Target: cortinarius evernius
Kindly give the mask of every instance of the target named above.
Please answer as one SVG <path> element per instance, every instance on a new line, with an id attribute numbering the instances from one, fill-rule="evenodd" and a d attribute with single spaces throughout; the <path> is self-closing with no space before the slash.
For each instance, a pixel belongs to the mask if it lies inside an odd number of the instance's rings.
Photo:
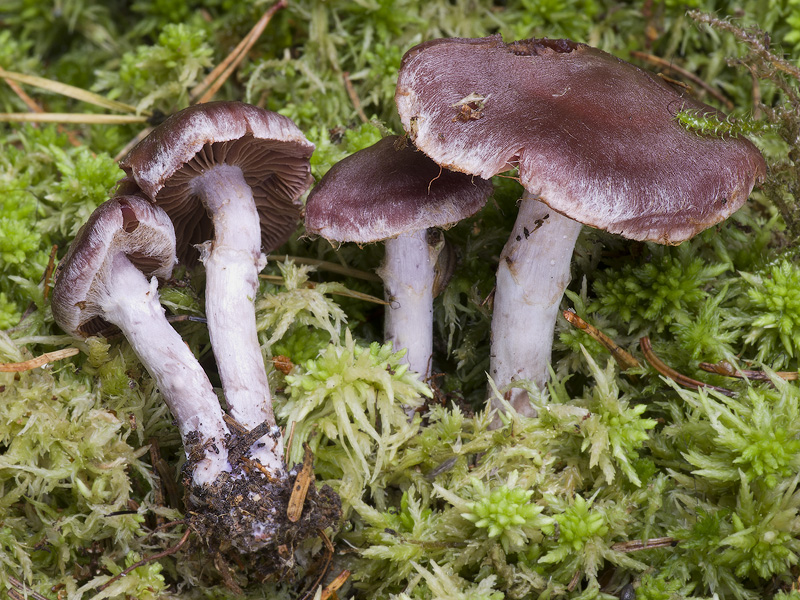
<path id="1" fill-rule="evenodd" d="M 385 321 L 385 340 L 392 341 L 396 350 L 407 349 L 406 359 L 411 369 L 428 378 L 431 372 L 432 336 L 432 306 L 436 259 L 441 245 L 429 244 L 429 231 L 433 228 L 450 226 L 480 210 L 492 192 L 492 184 L 486 180 L 443 169 L 400 137 L 391 136 L 346 158 L 333 166 L 312 191 L 307 201 L 305 222 L 307 231 L 332 241 L 365 243 L 385 240 L 385 259 L 379 273 L 384 283 L 387 305 Z"/>
<path id="2" fill-rule="evenodd" d="M 680 110 L 725 116 L 660 78 L 593 47 L 567 40 L 532 39 L 505 44 L 498 35 L 484 39 L 437 39 L 412 48 L 403 58 L 395 97 L 403 125 L 415 145 L 443 167 L 487 178 L 516 167 L 525 190 L 513 231 L 501 255 L 494 306 L 490 374 L 501 387 L 523 378 L 542 386 L 546 380 L 556 313 L 569 276 L 569 259 L 582 223 L 633 239 L 676 245 L 726 218 L 743 204 L 755 184 L 765 176 L 765 162 L 756 147 L 744 138 L 703 136 L 684 128 L 675 117 Z M 512 404 L 522 413 L 532 412 L 525 393 L 518 389 L 512 396 Z"/>

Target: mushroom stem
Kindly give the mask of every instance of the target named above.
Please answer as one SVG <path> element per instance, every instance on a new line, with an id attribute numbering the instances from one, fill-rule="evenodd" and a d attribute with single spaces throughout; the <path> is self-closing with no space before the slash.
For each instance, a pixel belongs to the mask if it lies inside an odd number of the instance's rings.
<path id="1" fill-rule="evenodd" d="M 148 282 L 147 277 L 120 251 L 111 262 L 105 275 L 103 296 L 100 300 L 105 320 L 119 327 L 140 360 L 156 382 L 176 422 L 188 453 L 187 435 L 197 431 L 200 446 L 204 449 L 204 458 L 197 462 L 193 475 L 194 484 L 200 485 L 211 483 L 224 471 L 230 471 L 225 439 L 229 432 L 224 423 L 219 401 L 204 371 L 184 341 L 166 320 L 163 308 L 160 304 L 155 276 Z"/>
<path id="2" fill-rule="evenodd" d="M 214 240 L 205 242 L 200 249 L 206 272 L 206 313 L 210 337 L 229 411 L 232 417 L 249 430 L 265 422 L 272 428 L 277 442 L 267 434 L 253 444 L 249 455 L 277 476 L 285 475 L 282 440 L 275 430 L 276 426 L 266 371 L 257 334 L 254 303 L 258 287 L 258 273 L 264 267 L 266 258 L 262 255 L 259 219 L 252 193 L 239 167 L 219 164 L 193 180 L 193 188 L 213 218 Z"/>
<path id="3" fill-rule="evenodd" d="M 438 249 L 434 250 L 428 243 L 427 228 L 415 232 L 403 234 L 385 241 L 385 259 L 379 273 L 384 282 L 385 298 L 390 303 L 385 312 L 384 332 L 386 341 L 392 341 L 395 350 L 408 349 L 405 358 L 411 370 L 418 372 L 424 381 L 430 377 L 431 370 L 433 319 L 432 303 L 436 261 Z"/>
<path id="4" fill-rule="evenodd" d="M 570 261 L 581 224 L 558 213 L 525 192 L 512 233 L 502 252 L 498 269 L 492 326 L 490 374 L 500 389 L 516 380 L 527 379 L 541 388 L 547 380 L 555 324 L 561 299 L 570 278 Z M 520 414 L 534 415 L 525 390 L 513 389 L 509 401 Z"/>

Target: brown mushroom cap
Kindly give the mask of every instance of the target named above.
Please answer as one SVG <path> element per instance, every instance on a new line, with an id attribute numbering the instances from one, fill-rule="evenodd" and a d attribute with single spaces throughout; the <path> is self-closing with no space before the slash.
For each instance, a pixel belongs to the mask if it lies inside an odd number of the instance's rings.
<path id="1" fill-rule="evenodd" d="M 505 44 L 500 37 L 434 40 L 411 49 L 403 59 L 395 97 L 403 125 L 417 146 L 444 167 L 487 178 L 518 165 L 521 184 L 553 209 L 581 223 L 640 240 L 674 244 L 687 239 L 735 212 L 766 173 L 765 161 L 752 143 L 742 138 L 701 136 L 684 128 L 675 118 L 679 110 L 694 110 L 726 117 L 716 110 L 687 96 L 660 78 L 593 47 L 566 40 L 534 39 Z"/>
<path id="2" fill-rule="evenodd" d="M 402 234 L 433 227 L 447 227 L 477 212 L 485 203 L 492 191 L 492 184 L 486 180 L 443 169 L 421 152 L 417 151 L 398 136 L 390 136 L 348 157 L 334 165 L 311 192 L 307 201 L 305 221 L 307 231 L 333 241 L 366 243 L 380 241 Z"/>
<path id="3" fill-rule="evenodd" d="M 158 126 L 119 163 L 128 175 L 121 183 L 120 193 L 138 193 L 136 188 L 166 211 L 174 223 L 180 259 L 192 262 L 198 255 L 192 246 L 213 238 L 213 226 L 198 196 L 192 192 L 192 179 L 214 165 L 226 164 L 240 167 L 247 183 L 252 189 L 260 219 L 262 247 L 267 252 L 284 243 L 296 229 L 303 205 L 298 199 L 312 183 L 309 161 L 314 147 L 290 119 L 279 114 L 238 102 L 223 101 L 191 106 L 171 116 Z"/>
<path id="4" fill-rule="evenodd" d="M 166 213 L 140 197 L 122 196 L 107 201 L 98 207 L 79 231 L 64 258 L 60 261 L 56 274 L 52 297 L 52 311 L 55 320 L 64 331 L 76 337 L 85 338 L 107 327 L 100 304 L 104 284 L 103 278 L 115 255 L 121 252 L 147 277 L 169 278 L 176 260 L 174 230 Z"/>

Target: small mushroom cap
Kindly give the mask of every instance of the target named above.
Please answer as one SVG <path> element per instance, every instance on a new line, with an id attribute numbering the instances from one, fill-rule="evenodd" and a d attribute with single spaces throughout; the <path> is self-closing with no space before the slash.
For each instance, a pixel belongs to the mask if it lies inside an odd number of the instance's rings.
<path id="1" fill-rule="evenodd" d="M 121 196 L 107 201 L 98 207 L 79 231 L 57 269 L 52 297 L 52 310 L 55 321 L 64 331 L 78 338 L 85 338 L 107 327 L 100 304 L 104 291 L 104 279 L 116 255 L 123 253 L 147 277 L 169 278 L 176 260 L 174 230 L 166 213 L 146 200 L 135 196 Z"/>
<path id="2" fill-rule="evenodd" d="M 521 184 L 554 210 L 582 223 L 635 239 L 674 244 L 684 241 L 735 212 L 766 173 L 765 161 L 753 144 L 744 138 L 703 136 L 686 129 L 675 119 L 678 111 L 691 110 L 726 118 L 721 112 L 693 99 L 656 76 L 593 47 L 566 40 L 534 39 L 505 44 L 499 35 L 487 38 L 434 40 L 411 49 L 403 59 L 398 80 L 396 100 L 402 123 L 416 145 L 436 162 L 448 168 L 487 178 L 518 165 Z"/>
<path id="3" fill-rule="evenodd" d="M 443 169 L 424 154 L 409 146 L 402 137 L 390 136 L 369 147 L 357 152 L 334 165 L 311 192 L 307 201 L 305 222 L 307 231 L 333 241 L 366 243 L 384 240 L 401 234 L 433 227 L 447 227 L 477 212 L 485 203 L 492 192 L 492 184 L 487 180 Z"/>
<path id="4" fill-rule="evenodd" d="M 212 239 L 213 226 L 200 200 L 191 190 L 192 179 L 214 165 L 226 164 L 240 167 L 248 184 L 252 189 L 260 219 L 262 244 L 265 251 L 270 251 L 285 242 L 297 228 L 302 208 L 299 198 L 312 183 L 309 159 L 315 147 L 288 117 L 247 104 L 224 101 L 191 106 L 169 117 L 129 152 L 120 164 L 127 174 L 119 189 L 120 193 L 141 193 L 161 206 L 174 222 L 180 259 L 192 262 L 198 257 L 193 245 Z"/>

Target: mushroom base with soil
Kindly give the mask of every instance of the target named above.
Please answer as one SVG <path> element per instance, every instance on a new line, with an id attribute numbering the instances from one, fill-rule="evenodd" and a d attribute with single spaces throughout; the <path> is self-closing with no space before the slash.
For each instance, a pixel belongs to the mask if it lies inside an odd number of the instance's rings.
<path id="1" fill-rule="evenodd" d="M 318 490 L 312 481 L 305 497 L 300 518 L 293 522 L 287 516 L 290 499 L 301 467 L 297 465 L 283 480 L 276 480 L 249 466 L 245 476 L 226 472 L 210 485 L 198 486 L 193 484 L 190 471 L 185 470 L 187 517 L 189 526 L 199 539 L 202 551 L 213 557 L 215 566 L 227 581 L 225 569 L 229 563 L 237 570 L 244 564 L 261 580 L 280 580 L 292 577 L 296 562 L 296 551 L 306 539 L 318 537 L 327 527 L 336 526 L 342 515 L 341 502 L 337 494 L 327 485 Z"/>
<path id="2" fill-rule="evenodd" d="M 540 388 L 546 383 L 552 348 L 554 329 L 561 299 L 570 279 L 570 262 L 581 224 L 558 213 L 526 192 L 523 196 L 512 233 L 502 252 L 498 269 L 491 333 L 491 351 L 490 374 L 500 389 L 518 380 L 528 380 Z M 534 412 L 525 389 L 512 389 L 508 398 L 519 414 L 533 416 Z"/>

